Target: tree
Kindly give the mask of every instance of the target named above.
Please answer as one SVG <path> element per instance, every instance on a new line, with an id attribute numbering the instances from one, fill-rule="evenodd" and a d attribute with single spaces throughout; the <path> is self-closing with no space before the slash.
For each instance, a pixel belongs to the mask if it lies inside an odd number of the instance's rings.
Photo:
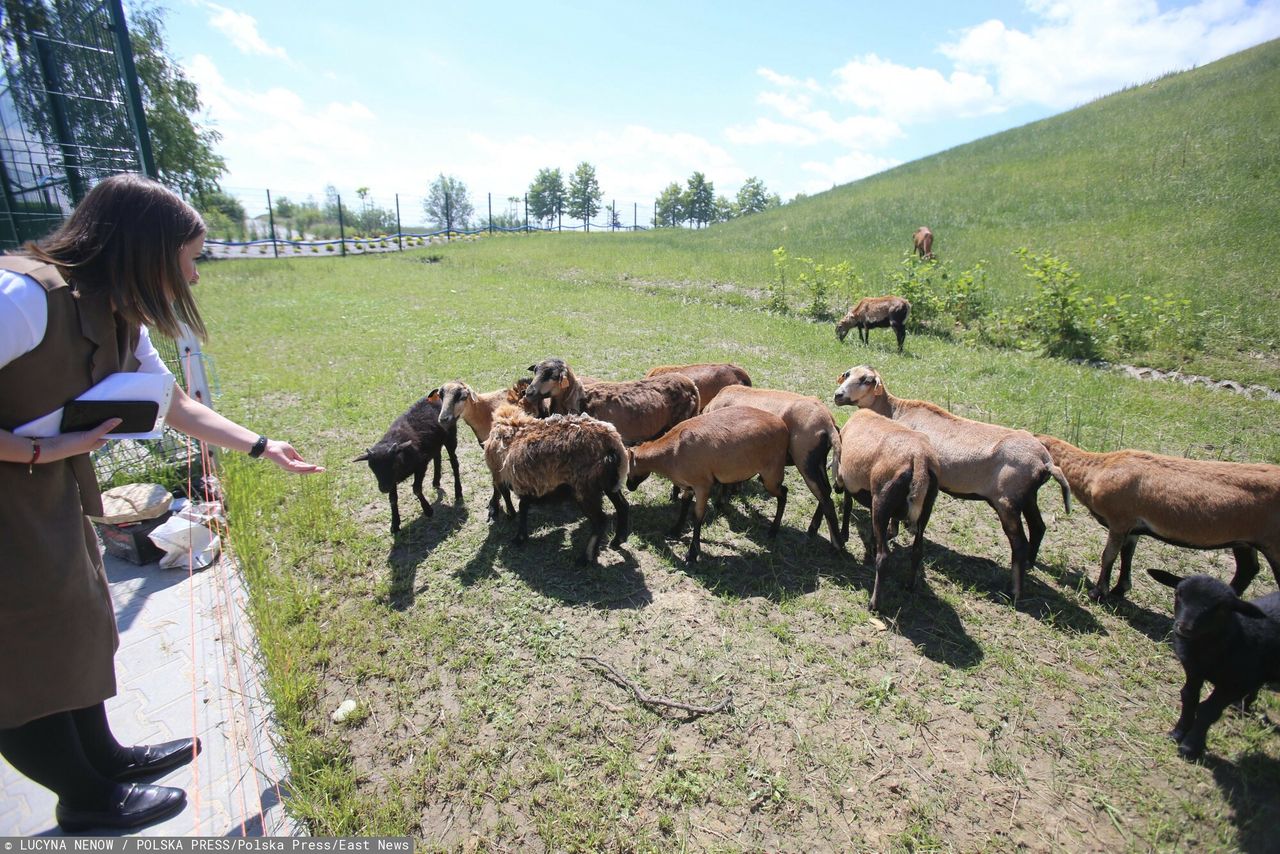
<path id="1" fill-rule="evenodd" d="M 580 163 L 570 178 L 566 211 L 572 218 L 581 219 L 588 231 L 590 226 L 590 221 L 599 211 L 603 194 L 599 186 L 594 167 L 585 161 Z"/>
<path id="2" fill-rule="evenodd" d="M 544 168 L 539 171 L 528 192 L 528 213 L 535 221 L 544 221 L 549 226 L 554 225 L 557 219 L 565 212 L 566 200 L 566 191 L 562 174 L 559 168 L 554 169 Z"/>
<path id="3" fill-rule="evenodd" d="M 121 166 L 81 159 L 86 151 L 136 151 L 136 142 L 123 110 L 108 96 L 117 86 L 118 65 L 109 52 L 44 49 L 48 45 L 82 42 L 85 36 L 78 29 L 87 21 L 101 22 L 102 3 L 92 0 L 5 0 L 0 36 L 11 86 L 7 89 L 27 131 L 47 145 L 57 145 L 50 129 L 61 126 L 80 150 L 54 168 L 64 168 L 74 201 L 88 190 L 89 175 L 118 170 Z M 221 135 L 196 121 L 202 110 L 198 89 L 169 57 L 164 41 L 162 9 L 144 2 L 131 8 L 130 38 L 158 180 L 189 197 L 218 189 L 218 180 L 225 172 L 225 160 L 213 151 Z M 57 99 L 61 121 L 55 120 L 48 93 L 63 92 L 74 96 Z M 110 43 L 109 35 L 94 35 L 105 45 Z"/>
<path id="4" fill-rule="evenodd" d="M 657 199 L 655 211 L 655 227 L 675 227 L 681 224 L 686 218 L 682 188 L 678 183 L 673 182 L 664 189 Z"/>
<path id="5" fill-rule="evenodd" d="M 770 194 L 762 181 L 755 176 L 747 179 L 737 193 L 735 208 L 735 216 L 743 216 L 781 206 L 781 200 L 778 194 Z"/>
<path id="6" fill-rule="evenodd" d="M 160 181 L 187 196 L 219 189 L 218 180 L 226 171 L 225 161 L 213 148 L 222 137 L 217 131 L 204 127 L 195 120 L 203 110 L 197 86 L 167 54 L 163 32 L 163 9 L 147 3 L 133 7 L 130 25 L 130 39 L 136 65 L 154 157 Z"/>
<path id="7" fill-rule="evenodd" d="M 694 172 L 689 178 L 684 196 L 685 206 L 685 214 L 690 222 L 699 225 L 705 225 L 713 221 L 715 216 L 715 200 L 714 185 L 706 179 L 704 174 L 700 172 Z"/>
<path id="8" fill-rule="evenodd" d="M 210 232 L 228 237 L 237 236 L 243 239 L 245 235 L 245 224 L 246 214 L 243 205 L 234 197 L 221 191 L 214 190 L 200 193 L 192 197 L 193 206 L 201 213 Z"/>
<path id="9" fill-rule="evenodd" d="M 466 228 L 474 212 L 465 184 L 455 177 L 444 176 L 442 172 L 431 185 L 423 206 L 425 216 L 433 223 L 449 232 Z"/>

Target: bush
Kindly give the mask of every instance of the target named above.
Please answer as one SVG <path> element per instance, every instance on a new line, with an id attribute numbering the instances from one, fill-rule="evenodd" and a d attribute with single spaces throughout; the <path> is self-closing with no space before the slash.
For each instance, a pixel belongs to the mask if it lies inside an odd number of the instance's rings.
<path id="1" fill-rule="evenodd" d="M 789 313 L 789 308 L 786 296 L 786 268 L 788 257 L 785 247 L 779 247 L 771 252 L 776 276 L 769 288 L 769 295 L 766 301 L 766 308 L 770 311 L 781 314 Z"/>
<path id="2" fill-rule="evenodd" d="M 1091 319 L 1095 312 L 1094 299 L 1084 295 L 1079 282 L 1079 274 L 1065 261 L 1051 254 L 1035 255 L 1024 246 L 1013 253 L 1022 259 L 1024 272 L 1037 283 L 1037 292 L 1027 318 L 1027 327 L 1047 355 L 1071 358 L 1095 358 L 1098 354 L 1097 342 L 1091 330 Z"/>

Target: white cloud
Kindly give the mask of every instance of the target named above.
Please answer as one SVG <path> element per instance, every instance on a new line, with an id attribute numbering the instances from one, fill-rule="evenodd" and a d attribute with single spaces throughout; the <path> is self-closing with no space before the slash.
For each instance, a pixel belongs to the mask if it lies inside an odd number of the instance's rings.
<path id="1" fill-rule="evenodd" d="M 251 15 L 224 7 L 214 3 L 207 3 L 211 14 L 209 22 L 212 27 L 227 36 L 236 48 L 244 54 L 270 56 L 287 61 L 289 58 L 284 48 L 268 44 L 259 33 L 257 20 Z"/>
<path id="2" fill-rule="evenodd" d="M 994 111 L 994 91 L 984 77 L 963 71 L 957 71 L 946 77 L 936 69 L 919 67 L 911 68 L 886 61 L 873 53 L 851 61 L 834 72 L 837 82 L 831 91 L 839 101 L 851 103 L 858 108 L 903 122 L 910 122 L 946 116 L 972 116 Z"/>
<path id="3" fill-rule="evenodd" d="M 817 193 L 831 188 L 836 185 L 857 180 L 899 165 L 900 160 L 873 155 L 862 151 L 851 151 L 828 162 L 810 161 L 801 164 L 801 169 L 806 173 L 817 177 L 805 183 L 803 190 L 807 193 Z"/>
<path id="4" fill-rule="evenodd" d="M 1027 7 L 1044 21 L 1027 32 L 1010 28 L 998 20 L 990 20 L 962 31 L 958 39 L 939 48 L 955 65 L 957 72 L 989 79 L 1001 109 L 1033 104 L 1062 110 L 1165 73 L 1204 64 L 1280 34 L 1280 3 L 1268 0 L 1251 5 L 1241 0 L 1208 0 L 1161 12 L 1154 0 L 1029 0 Z"/>
<path id="5" fill-rule="evenodd" d="M 213 126 L 223 135 L 219 148 L 237 182 L 252 186 L 288 189 L 309 188 L 318 193 L 326 182 L 340 181 L 343 176 L 332 174 L 335 164 L 372 163 L 376 172 L 384 142 L 377 132 L 379 118 L 362 102 L 331 102 L 317 106 L 309 104 L 295 92 L 279 86 L 260 91 L 235 88 L 229 85 L 214 63 L 205 55 L 197 55 L 184 70 L 198 86 Z M 351 181 L 361 181 L 361 176 L 353 175 Z"/>

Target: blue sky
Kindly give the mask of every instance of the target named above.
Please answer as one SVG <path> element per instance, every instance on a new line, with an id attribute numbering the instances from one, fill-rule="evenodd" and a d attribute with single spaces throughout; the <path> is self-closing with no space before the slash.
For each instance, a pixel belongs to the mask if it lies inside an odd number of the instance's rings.
<path id="1" fill-rule="evenodd" d="M 1026 0 L 1022 2 L 753 2 L 532 3 L 528 2 L 389 2 L 364 5 L 324 0 L 171 0 L 166 20 L 169 51 L 198 85 L 230 171 L 222 183 L 241 194 L 264 188 L 299 199 L 334 184 L 346 198 L 363 185 L 379 200 L 420 196 L 440 172 L 463 180 L 482 214 L 488 192 L 498 201 L 524 192 L 540 167 L 560 167 L 567 176 L 581 160 L 595 165 L 604 194 L 625 212 L 636 202 L 644 209 L 665 186 L 701 170 L 730 199 L 747 177 L 756 176 L 784 198 L 820 191 L 959 144 L 1059 112 L 1169 71 L 1191 68 L 1280 36 L 1280 1 Z"/>

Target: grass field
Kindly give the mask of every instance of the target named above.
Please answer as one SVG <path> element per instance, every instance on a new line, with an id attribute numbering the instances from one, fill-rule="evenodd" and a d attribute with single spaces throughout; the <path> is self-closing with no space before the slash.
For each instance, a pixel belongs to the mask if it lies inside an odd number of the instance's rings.
<path id="1" fill-rule="evenodd" d="M 489 475 L 468 427 L 458 432 L 466 502 L 454 505 L 448 473 L 433 518 L 423 518 L 403 485 L 404 529 L 389 536 L 389 509 L 366 467 L 349 463 L 425 390 L 456 377 L 483 391 L 508 385 L 534 360 L 558 354 L 582 372 L 622 380 L 663 362 L 736 361 L 761 385 L 831 397 L 839 372 L 862 362 L 876 365 L 895 394 L 931 399 L 966 415 L 1060 435 L 1092 449 L 1132 446 L 1199 457 L 1280 462 L 1279 405 L 1180 385 L 1143 383 L 1030 354 L 965 347 L 918 335 L 899 357 L 886 330 L 873 333 L 871 347 L 837 343 L 830 326 L 762 312 L 750 280 L 726 273 L 696 235 L 533 236 L 466 243 L 401 255 L 322 260 L 221 262 L 205 266 L 199 296 L 211 330 L 223 411 L 258 430 L 288 439 L 329 473 L 299 480 L 229 454 L 225 466 L 234 549 L 251 581 L 253 610 L 292 775 L 290 808 L 315 834 L 410 833 L 429 850 L 560 851 L 623 850 L 1271 850 L 1280 813 L 1280 737 L 1256 718 L 1229 714 L 1211 730 L 1205 763 L 1184 763 L 1163 734 L 1174 722 L 1182 673 L 1169 647 L 1171 595 L 1139 571 L 1130 603 L 1094 606 L 1083 592 L 1101 553 L 1104 531 L 1082 511 L 1065 516 L 1057 489 L 1040 494 L 1049 531 L 1018 610 L 1007 604 L 1008 545 L 988 508 L 940 497 L 929 531 L 924 582 L 912 596 L 891 580 L 882 619 L 868 613 L 869 569 L 804 531 L 815 504 L 795 475 L 781 535 L 765 538 L 773 500 L 753 485 L 709 516 L 699 564 L 683 565 L 686 542 L 663 537 L 675 514 L 665 483 L 652 479 L 633 495 L 633 539 L 589 570 L 572 563 L 587 531 L 570 508 L 535 508 L 530 543 L 512 546 L 512 523 L 484 524 Z M 1227 554 L 1186 552 L 1144 540 L 1136 565 L 1230 577 Z M 651 696 L 709 706 L 732 694 L 730 709 L 694 719 L 645 707 L 583 656 L 598 656 Z M 329 714 L 348 697 L 360 706 L 340 725 Z M 673 256 L 704 259 L 679 276 Z M 1276 589 L 1265 570 L 1250 595 Z M 1260 706 L 1280 720 L 1274 693 Z"/>

